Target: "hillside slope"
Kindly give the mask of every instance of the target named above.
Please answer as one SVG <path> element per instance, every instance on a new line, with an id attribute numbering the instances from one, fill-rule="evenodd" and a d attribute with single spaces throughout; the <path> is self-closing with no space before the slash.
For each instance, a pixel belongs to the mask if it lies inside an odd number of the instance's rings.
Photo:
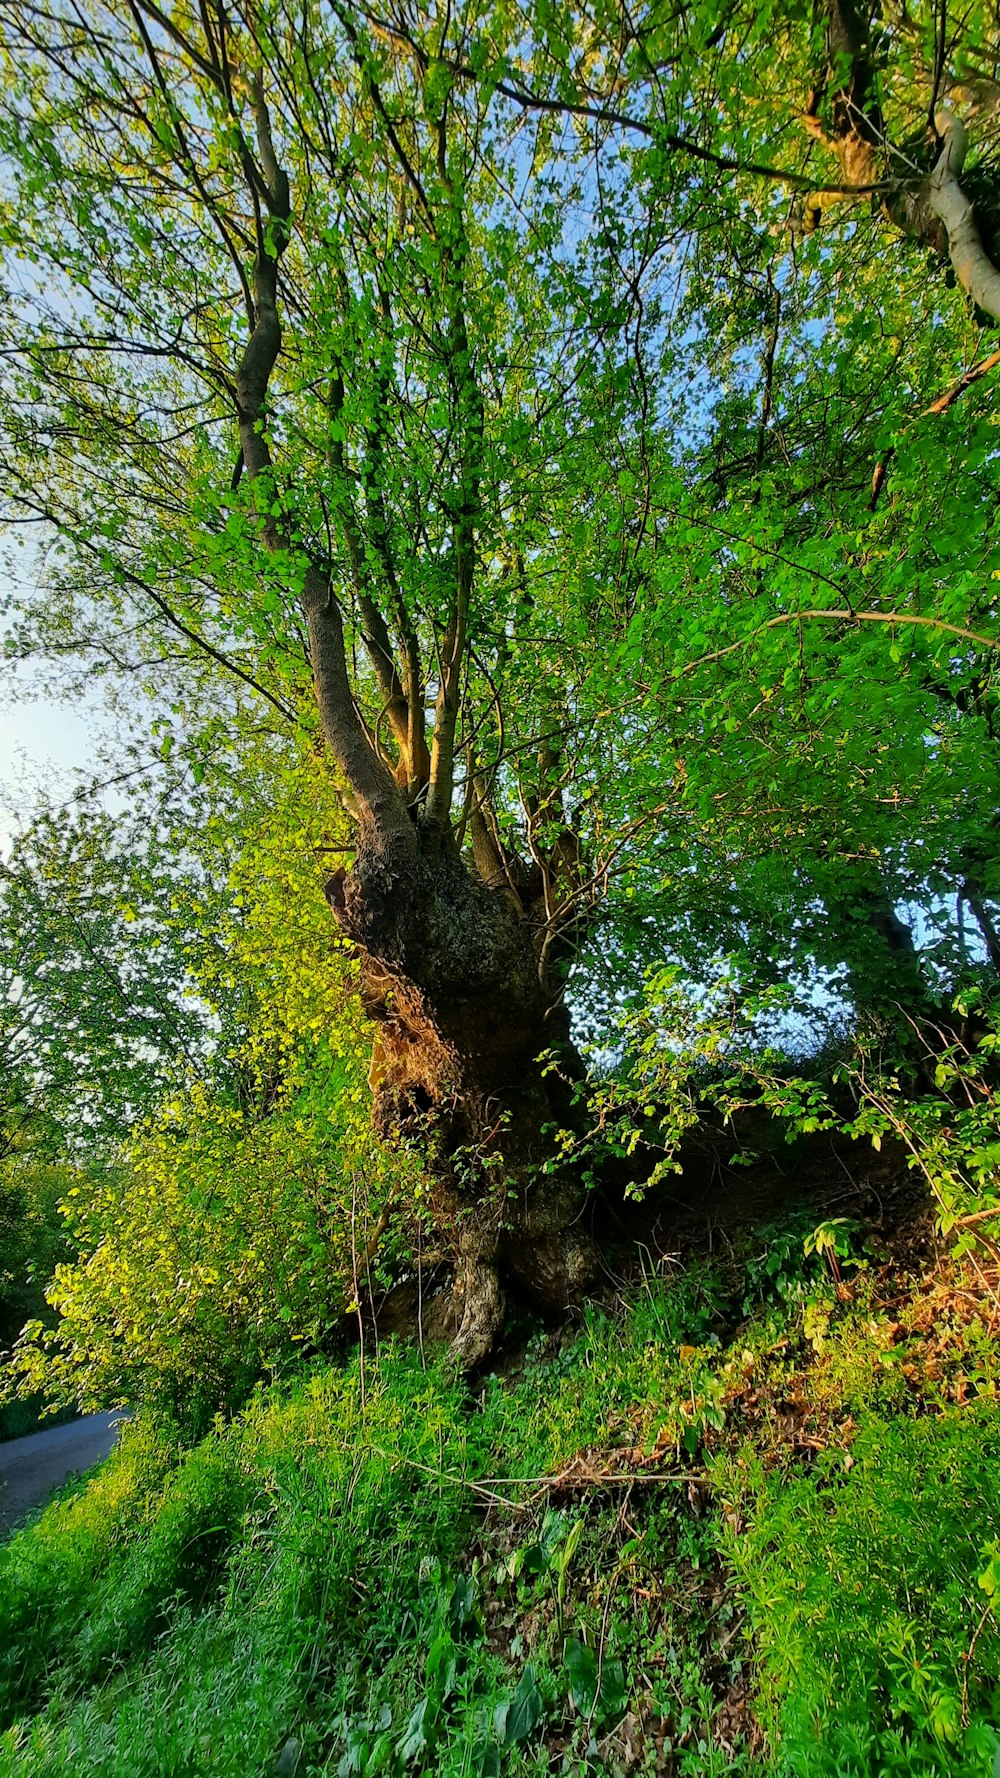
<path id="1" fill-rule="evenodd" d="M 992 1771 L 1000 1724 L 1000 1442 L 997 1438 L 997 1263 L 987 1246 L 954 1260 L 935 1243 L 927 1216 L 913 1213 L 892 1231 L 796 1214 L 713 1255 L 660 1259 L 626 1296 L 591 1308 L 572 1329 L 531 1335 L 500 1373 L 469 1385 L 418 1349 L 385 1344 L 342 1367 L 313 1366 L 289 1388 L 261 1390 L 241 1415 L 186 1450 L 168 1428 L 139 1417 L 103 1470 L 58 1501 L 0 1552 L 1 1774 L 326 1778 L 549 1773 L 780 1774 L 790 1778 L 865 1778 L 883 1773 L 981 1778 Z"/>

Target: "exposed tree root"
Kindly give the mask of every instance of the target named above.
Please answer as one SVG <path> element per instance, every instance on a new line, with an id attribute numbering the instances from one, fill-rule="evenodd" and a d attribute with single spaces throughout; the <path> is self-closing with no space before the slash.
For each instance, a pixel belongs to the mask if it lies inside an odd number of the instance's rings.
<path id="1" fill-rule="evenodd" d="M 613 1296 L 651 1270 L 662 1271 L 687 1255 L 718 1251 L 800 1207 L 822 1221 L 832 1215 L 852 1215 L 884 1231 L 927 1222 L 929 1195 L 899 1145 L 884 1141 L 880 1151 L 824 1131 L 787 1142 L 784 1126 L 750 1111 L 735 1132 L 704 1125 L 692 1132 L 685 1145 L 682 1169 L 638 1201 L 625 1195 L 626 1177 L 588 1195 L 583 1212 L 560 1232 L 528 1236 L 524 1226 L 504 1229 L 490 1249 L 469 1238 L 457 1256 L 442 1258 L 418 1280 L 410 1278 L 369 1306 L 367 1323 L 374 1338 L 397 1334 L 429 1346 L 449 1346 L 462 1369 L 473 1373 L 504 1348 L 511 1327 L 529 1320 L 557 1327 L 588 1299 Z"/>

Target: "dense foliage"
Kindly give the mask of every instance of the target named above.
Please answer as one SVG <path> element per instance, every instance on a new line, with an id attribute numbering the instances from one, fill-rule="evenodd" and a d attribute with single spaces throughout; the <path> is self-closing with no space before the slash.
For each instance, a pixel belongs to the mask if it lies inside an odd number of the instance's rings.
<path id="1" fill-rule="evenodd" d="M 54 1241 L 29 1243 L 30 1257 L 56 1315 L 32 1320 L 7 1373 L 7 1384 L 87 1408 L 154 1398 L 193 1425 L 241 1399 L 259 1376 L 276 1372 L 332 1335 L 393 1247 L 386 1230 L 390 1203 L 398 1199 L 396 1245 L 419 1231 L 421 1180 L 418 1169 L 372 1145 L 361 1014 L 314 888 L 331 810 L 297 810 L 298 778 L 273 772 L 264 780 L 243 776 L 241 804 L 183 806 L 174 789 L 162 825 L 111 838 L 106 815 L 81 813 L 63 837 L 48 897 L 42 866 L 52 860 L 56 823 L 48 820 L 20 842 L 4 931 L 11 972 L 27 985 L 35 965 L 30 1021 L 37 1071 L 33 1084 L 75 1161 L 49 1188 L 51 1207 L 61 1197 L 63 1229 L 80 1258 L 69 1260 Z M 24 1194 L 36 1168 L 26 1134 L 6 1159 L 11 1194 Z M 9 1342 L 38 1306 L 34 1298 L 2 1328 Z M 65 923 L 79 936 L 76 949 L 65 943 Z M 145 994 L 146 1019 L 134 1010 Z"/>
<path id="2" fill-rule="evenodd" d="M 619 20 L 556 10 L 527 39 L 502 7 L 429 19 L 310 16 L 315 52 L 280 6 L 199 23 L 184 10 L 67 25 L 9 7 L 7 241 L 32 270 L 7 305 L 6 490 L 13 517 L 49 540 L 44 601 L 23 608 L 15 646 L 78 648 L 103 669 L 213 674 L 226 659 L 270 722 L 312 722 L 295 581 L 319 555 L 340 602 L 367 729 L 397 729 L 376 614 L 431 664 L 450 621 L 456 501 L 472 498 L 476 538 L 456 750 L 459 837 L 472 846 L 480 801 L 494 836 L 547 874 L 551 946 L 592 918 L 625 925 L 615 960 L 627 974 L 637 896 L 658 937 L 699 978 L 717 951 L 738 955 L 747 978 L 824 966 L 860 1001 L 899 989 L 863 914 L 871 899 L 920 901 L 949 982 L 977 971 L 996 873 L 991 781 L 996 553 L 991 398 L 974 382 L 933 414 L 990 342 L 946 263 L 904 231 L 896 208 L 838 193 L 833 168 L 837 83 L 795 10 Z M 979 193 L 988 183 L 996 113 L 984 20 L 970 12 L 952 32 L 921 16 L 893 36 L 853 21 L 876 72 L 891 168 L 869 174 L 922 192 L 933 143 L 915 144 L 930 91 L 973 107 Z M 261 173 L 237 190 L 259 115 L 256 68 L 293 193 L 290 225 L 259 220 L 289 307 L 267 407 L 277 544 L 232 465 L 234 384 L 253 312 L 245 244 L 265 209 Z M 562 825 L 585 862 L 571 882 L 552 849 Z"/>
<path id="3" fill-rule="evenodd" d="M 625 1315 L 590 1314 L 574 1338 L 535 1340 L 517 1377 L 490 1381 L 474 1402 L 450 1373 L 397 1350 L 336 1370 L 314 1367 L 290 1389 L 263 1391 L 239 1418 L 185 1451 L 165 1424 L 135 1423 L 104 1470 L 0 1550 L 3 1618 L 1 1772 L 144 1777 L 183 1770 L 235 1778 L 278 1771 L 371 1778 L 376 1774 L 623 1773 L 861 1778 L 887 1771 L 922 1778 L 981 1778 L 992 1768 L 998 1723 L 996 1352 L 975 1271 L 871 1259 L 838 1288 L 822 1256 L 804 1254 L 801 1223 L 754 1238 L 739 1269 L 698 1266 L 649 1287 Z"/>
<path id="4" fill-rule="evenodd" d="M 371 1073 L 375 1126 L 394 1143 L 423 1146 L 437 1235 L 451 1251 L 470 1364 L 498 1338 L 508 1285 L 560 1301 L 599 1269 L 577 1230 L 582 1204 L 548 1132 L 573 1120 L 560 1081 L 579 1077 L 563 1003 L 606 1058 L 621 1050 L 617 1015 L 642 1001 L 648 964 L 672 968 L 680 1005 L 710 1007 L 727 995 L 757 1045 L 746 1093 L 760 1094 L 760 998 L 786 994 L 783 1048 L 821 1047 L 825 1023 L 876 1045 L 851 1078 L 865 1105 L 903 1086 L 940 1095 L 916 1146 L 954 1145 L 936 1169 L 958 1177 L 948 1213 L 989 1184 L 990 1007 L 1000 955 L 994 780 L 998 578 L 992 373 L 997 75 L 984 11 L 879 15 L 825 0 L 811 26 L 795 7 L 522 13 L 502 5 L 381 14 L 310 5 L 45 9 L 15 0 L 1 8 L 3 241 L 9 264 L 0 427 L 4 513 L 31 553 L 9 594 L 8 651 L 99 674 L 148 715 L 125 772 L 127 807 L 46 816 L 5 870 L 12 1106 L 37 1105 L 76 1144 L 168 1125 L 176 1092 L 230 1113 L 242 1070 L 285 1076 L 259 1056 L 257 978 L 236 943 L 241 898 L 278 957 L 285 930 L 304 935 L 289 972 L 322 1025 L 342 991 L 338 929 L 379 1032 Z M 653 1044 L 681 1041 L 668 1016 Z"/>

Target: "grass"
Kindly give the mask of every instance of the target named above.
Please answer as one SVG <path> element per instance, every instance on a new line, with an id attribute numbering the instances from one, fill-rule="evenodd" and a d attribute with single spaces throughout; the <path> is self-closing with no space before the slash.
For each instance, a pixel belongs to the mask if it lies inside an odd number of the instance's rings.
<path id="1" fill-rule="evenodd" d="M 572 1335 L 537 1336 L 516 1369 L 469 1392 L 442 1362 L 424 1369 L 416 1352 L 386 1347 L 366 1369 L 314 1367 L 286 1388 L 261 1391 L 238 1417 L 187 1448 L 175 1428 L 140 1417 L 90 1483 L 74 1487 L 0 1551 L 0 1778 L 175 1778 L 342 1778 L 663 1772 L 676 1778 L 988 1777 L 1000 1728 L 1000 1451 L 991 1277 L 931 1254 L 901 1281 L 899 1257 L 864 1256 L 835 1283 L 820 1249 L 807 1256 L 800 1228 L 784 1228 L 726 1267 L 695 1266 L 671 1281 L 652 1278 L 631 1302 L 592 1311 Z"/>
<path id="2" fill-rule="evenodd" d="M 858 1431 L 848 1454 L 834 1447 L 822 1453 L 808 1475 L 759 1476 L 752 1487 L 752 1523 L 726 1540 L 737 1576 L 745 1584 L 772 1729 L 797 1769 L 825 1775 L 920 1771 L 929 1778 L 965 1778 L 991 1768 L 996 1745 L 1000 1638 L 995 1614 L 978 1581 L 986 1574 L 1000 1516 L 996 1404 L 989 1400 L 927 1418 L 872 1416 Z"/>

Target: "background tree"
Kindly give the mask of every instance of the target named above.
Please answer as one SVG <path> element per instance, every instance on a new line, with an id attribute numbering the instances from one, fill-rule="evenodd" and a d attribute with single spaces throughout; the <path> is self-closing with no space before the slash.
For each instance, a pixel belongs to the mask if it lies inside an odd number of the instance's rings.
<path id="1" fill-rule="evenodd" d="M 429 1289 L 436 1259 L 425 1225 L 421 1171 L 372 1144 L 363 1023 L 343 948 L 334 945 L 321 889 L 325 849 L 340 820 L 335 798 L 308 784 L 291 748 L 252 747 L 245 736 L 236 778 L 220 762 L 195 785 L 171 752 L 114 822 L 88 798 L 36 822 L 15 847 L 0 898 L 3 951 L 20 986 L 21 1073 L 31 1114 L 20 1139 L 0 1159 L 0 1213 L 7 1236 L 0 1292 L 3 1392 L 80 1408 L 153 1400 L 192 1427 L 241 1401 L 260 1376 L 284 1371 L 306 1352 L 338 1341 L 385 1279 L 385 1264 L 423 1263 Z"/>

